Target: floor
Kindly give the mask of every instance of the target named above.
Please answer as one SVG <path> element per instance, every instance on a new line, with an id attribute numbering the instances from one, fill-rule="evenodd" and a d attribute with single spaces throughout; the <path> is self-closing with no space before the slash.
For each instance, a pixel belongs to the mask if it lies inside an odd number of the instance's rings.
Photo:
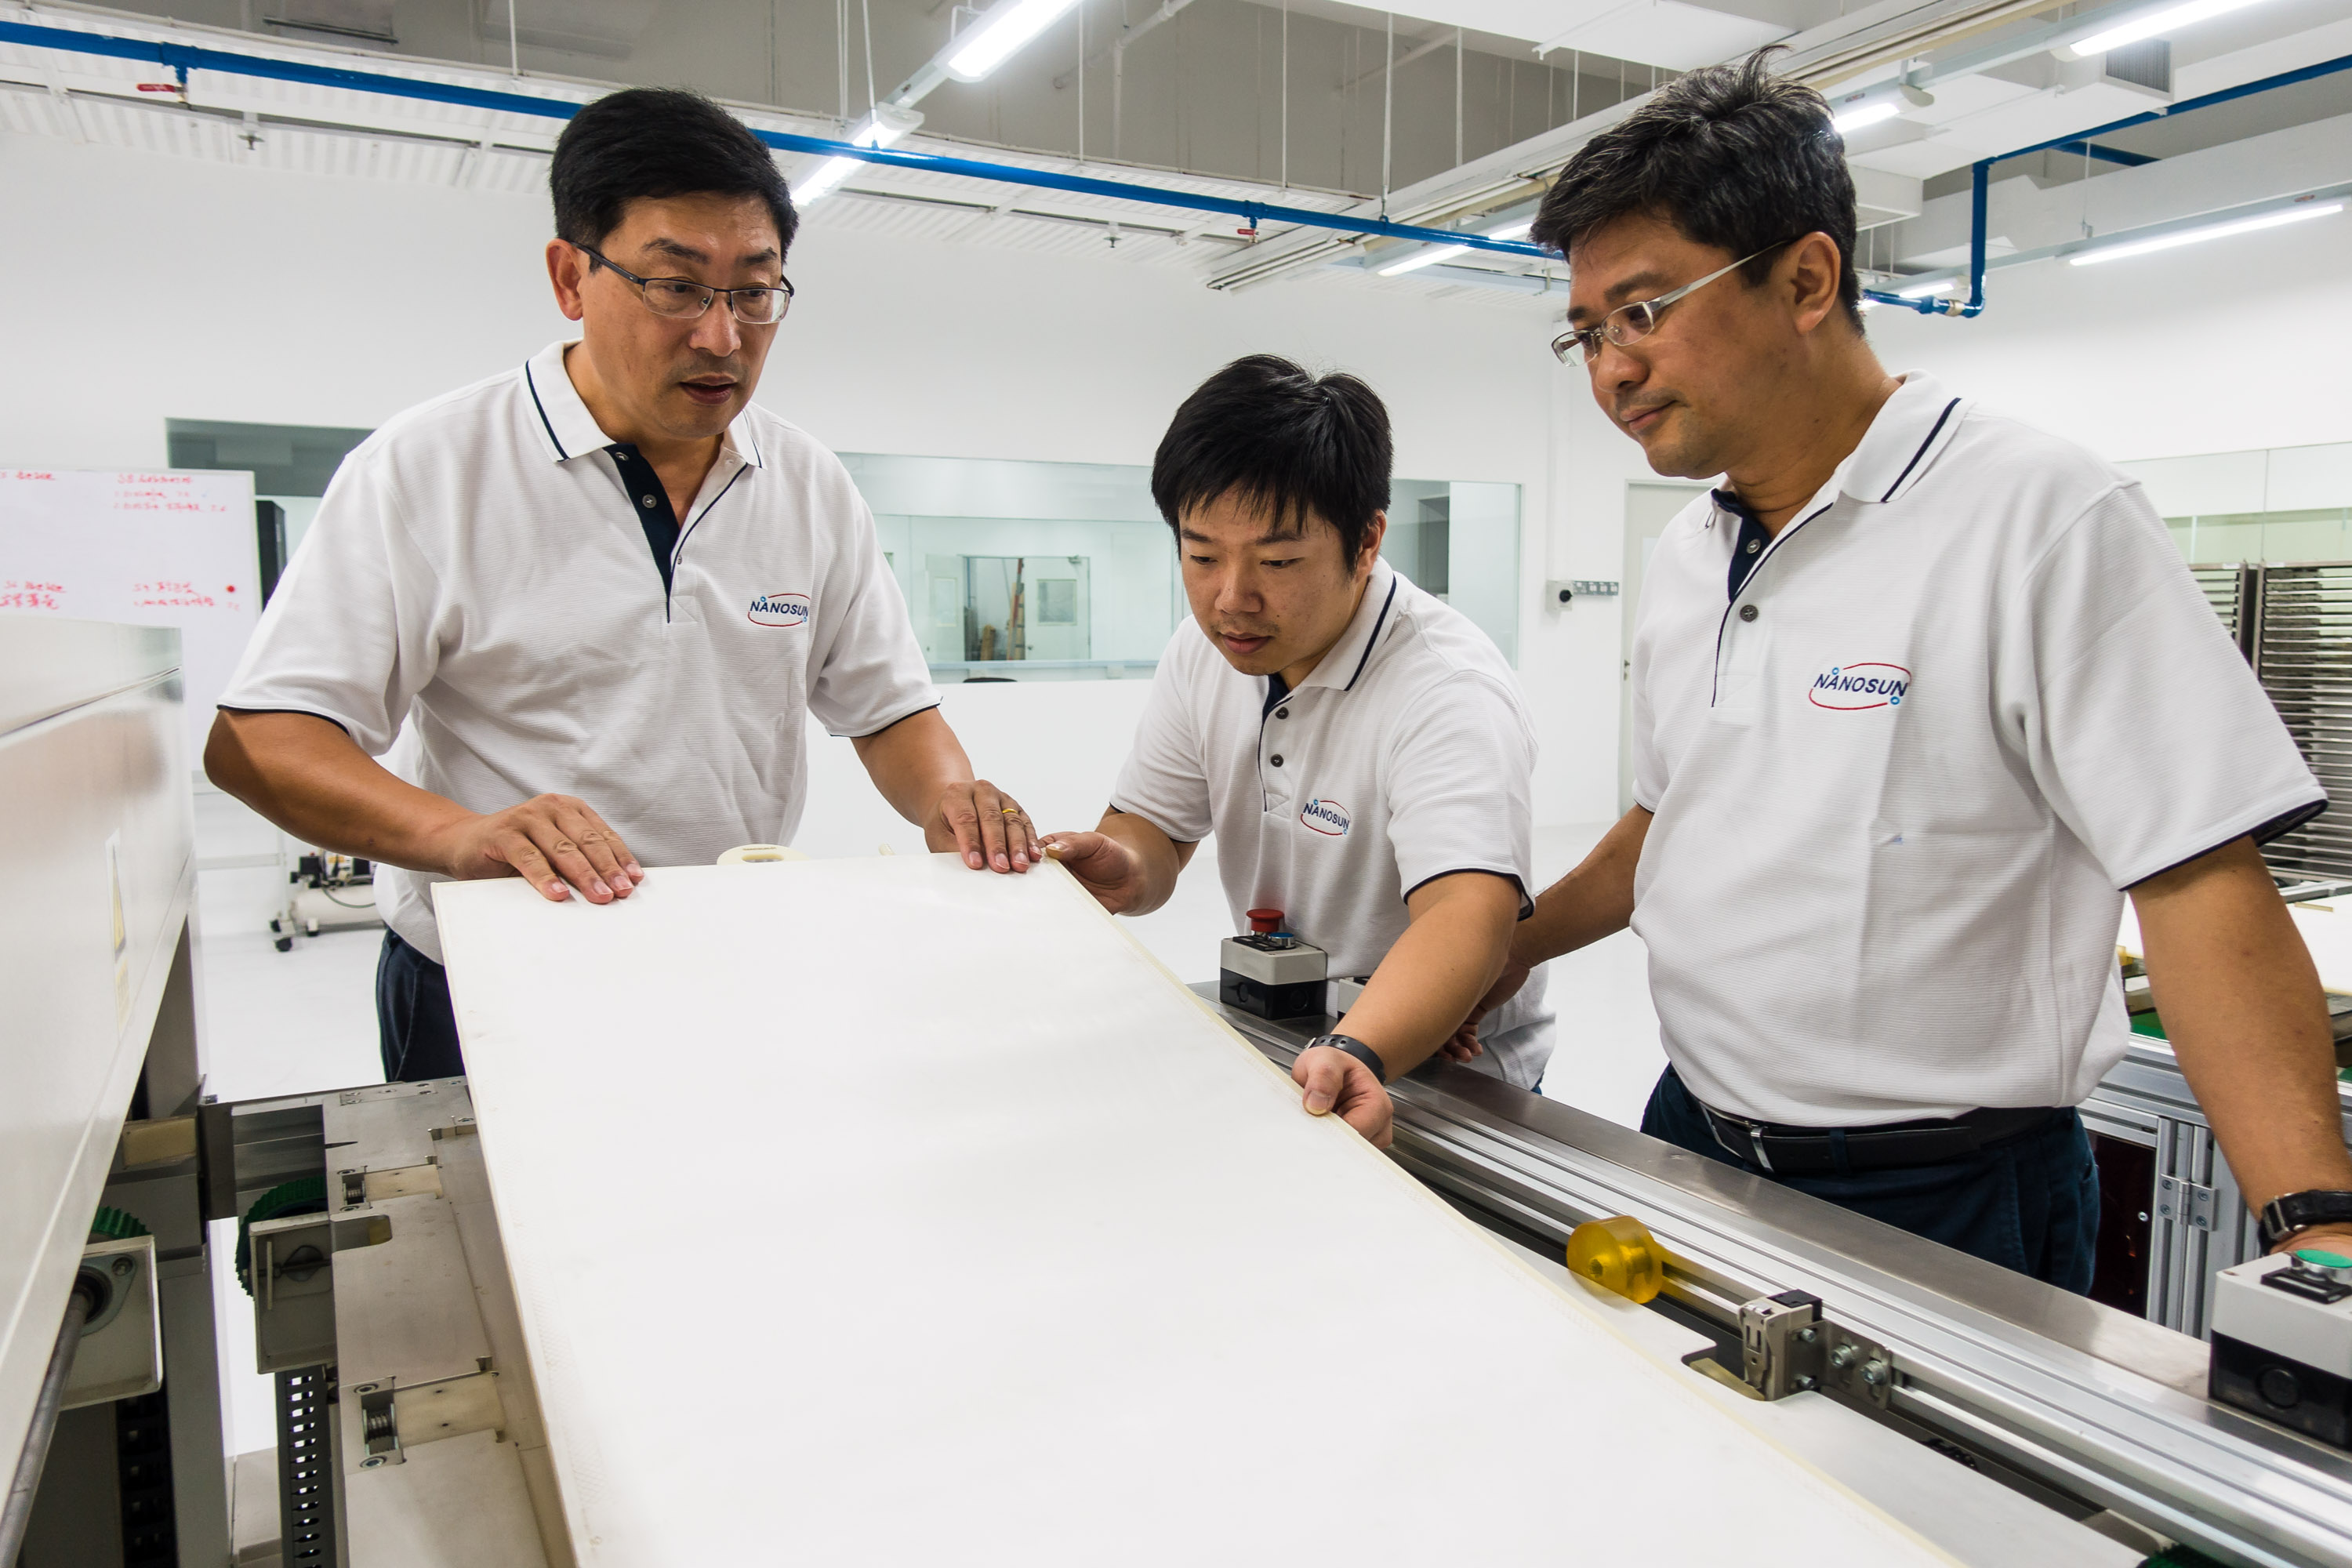
<path id="1" fill-rule="evenodd" d="M 218 864 L 267 858 L 279 852 L 276 831 L 236 802 L 201 784 L 196 804 L 199 860 L 214 864 L 199 877 L 199 932 L 209 1092 L 226 1101 L 303 1093 L 381 1081 L 372 989 L 380 930 L 326 932 L 278 953 L 267 923 L 286 898 L 286 873 L 274 866 Z M 1544 1084 L 1545 1093 L 1632 1126 L 1664 1062 L 1647 989 L 1643 947 L 1629 931 L 1553 963 L 1549 993 L 1560 1021 L 1558 1048 Z M 1213 840 L 1192 865 L 1168 907 L 1133 922 L 1133 933 L 1181 979 L 1190 984 L 1214 976 L 1216 942 L 1231 931 L 1213 862 Z M 275 1444 L 274 1383 L 254 1372 L 250 1335 L 226 1331 L 231 1450 L 243 1455 Z M 1538 884 L 1547 886 L 1578 861 L 1606 828 L 1605 824 L 1538 829 L 1534 852 Z M 215 1237 L 220 1320 L 226 1326 L 249 1322 L 243 1293 L 227 1269 L 235 1241 L 233 1222 L 218 1222 Z"/>

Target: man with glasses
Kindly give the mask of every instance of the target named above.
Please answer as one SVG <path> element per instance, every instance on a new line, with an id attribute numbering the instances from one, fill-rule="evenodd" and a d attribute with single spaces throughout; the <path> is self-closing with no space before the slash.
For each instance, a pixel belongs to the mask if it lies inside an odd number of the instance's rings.
<path id="1" fill-rule="evenodd" d="M 652 864 L 706 863 L 735 844 L 791 840 L 806 795 L 805 713 L 850 738 L 877 787 L 936 850 L 957 849 L 971 868 L 1023 872 L 1042 855 L 1019 804 L 974 774 L 946 721 L 867 509 L 833 454 L 749 400 L 793 293 L 782 270 L 797 216 L 768 149 L 714 103 L 687 92 L 633 89 L 583 108 L 561 136 L 550 171 L 557 232 L 545 255 L 558 306 L 582 331 L 513 370 L 395 416 L 345 459 L 268 606 L 215 725 L 205 759 L 212 779 L 304 842 L 376 861 L 387 927 L 376 992 L 386 1077 L 412 1080 L 463 1072 L 429 896 L 436 879 L 524 876 L 550 900 L 628 899 Z"/>
<path id="2" fill-rule="evenodd" d="M 1767 50 L 1740 66 L 1691 72 L 1578 153 L 1546 198 L 1534 235 L 1570 260 L 1570 331 L 1556 345 L 1659 474 L 1724 480 L 1672 521 L 1645 572 L 1629 677 L 1637 804 L 1519 928 L 1492 1006 L 1541 963 L 1630 925 L 1645 940 L 1668 1067 L 1643 1118 L 1647 1133 L 2079 1292 L 2092 1284 L 2097 1176 L 2076 1106 L 2123 1056 L 2128 1035 L 2114 945 L 2126 897 L 2136 906 L 2163 1025 L 2269 1243 L 2352 1251 L 2352 1167 L 2342 1137 L 2328 1017 L 2315 972 L 2255 846 L 2322 811 L 2326 798 L 2134 480 L 2083 449 L 1987 410 L 1922 373 L 1886 374 L 1862 332 L 1852 180 L 1820 95 L 1769 75 Z"/>

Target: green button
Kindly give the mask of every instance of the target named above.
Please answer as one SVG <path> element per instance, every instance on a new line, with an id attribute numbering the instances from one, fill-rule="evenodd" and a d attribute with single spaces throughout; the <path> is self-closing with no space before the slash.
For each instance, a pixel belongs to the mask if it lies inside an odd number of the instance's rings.
<path id="1" fill-rule="evenodd" d="M 2335 1253 L 2316 1248 L 2297 1249 L 2294 1255 L 2297 1258 L 2316 1267 L 2329 1268 L 2352 1268 L 2352 1259 Z"/>

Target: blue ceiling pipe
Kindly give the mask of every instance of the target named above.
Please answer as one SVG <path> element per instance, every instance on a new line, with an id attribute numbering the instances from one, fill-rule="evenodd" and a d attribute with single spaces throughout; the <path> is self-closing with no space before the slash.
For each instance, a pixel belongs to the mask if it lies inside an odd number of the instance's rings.
<path id="1" fill-rule="evenodd" d="M 1472 232 L 1445 230 L 1260 202 L 935 154 L 871 147 L 794 133 L 753 130 L 759 140 L 777 150 L 845 158 L 899 168 L 1133 201 L 1154 205 L 1234 216 L 1245 220 L 1252 231 L 1266 221 L 1364 236 L 1453 246 L 1536 259 L 1549 259 L 1551 254 L 1528 242 L 1496 240 Z M 566 121 L 584 106 L 572 101 L 276 59 L 173 43 L 142 40 L 17 23 L 0 23 L 0 41 L 33 47 L 142 61 L 172 70 L 184 89 L 190 70 L 205 70 Z"/>
<path id="2" fill-rule="evenodd" d="M 2352 69 L 2352 54 L 2282 73 L 2126 118 L 2080 132 L 2051 139 L 1978 162 L 1971 168 L 1970 291 L 1967 300 L 1908 299 L 1875 290 L 1865 290 L 1864 297 L 1876 303 L 1915 310 L 1920 312 L 1973 319 L 1984 310 L 1983 286 L 1986 264 L 1990 172 L 1995 163 L 2053 148 L 2081 153 L 2119 163 L 2154 162 L 2140 155 L 2090 145 L 2093 139 L 2123 130 Z"/>

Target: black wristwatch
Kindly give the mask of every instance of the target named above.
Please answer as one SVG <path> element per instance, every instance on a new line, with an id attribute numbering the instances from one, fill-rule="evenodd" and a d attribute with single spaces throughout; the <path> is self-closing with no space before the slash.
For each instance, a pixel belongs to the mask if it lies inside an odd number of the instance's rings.
<path id="1" fill-rule="evenodd" d="M 1378 1081 L 1384 1085 L 1388 1077 L 1386 1066 L 1377 1052 L 1361 1041 L 1346 1034 L 1324 1034 L 1309 1041 L 1307 1048 L 1326 1047 L 1339 1050 L 1360 1061 L 1370 1068 Z M 2348 1199 L 2352 1199 L 2352 1194 L 2343 1194 Z"/>
<path id="2" fill-rule="evenodd" d="M 2261 1237 L 2266 1250 L 2273 1249 L 2296 1231 L 2318 1226 L 2352 1223 L 2352 1191 L 2312 1190 L 2284 1194 L 2263 1207 L 2260 1215 Z"/>

